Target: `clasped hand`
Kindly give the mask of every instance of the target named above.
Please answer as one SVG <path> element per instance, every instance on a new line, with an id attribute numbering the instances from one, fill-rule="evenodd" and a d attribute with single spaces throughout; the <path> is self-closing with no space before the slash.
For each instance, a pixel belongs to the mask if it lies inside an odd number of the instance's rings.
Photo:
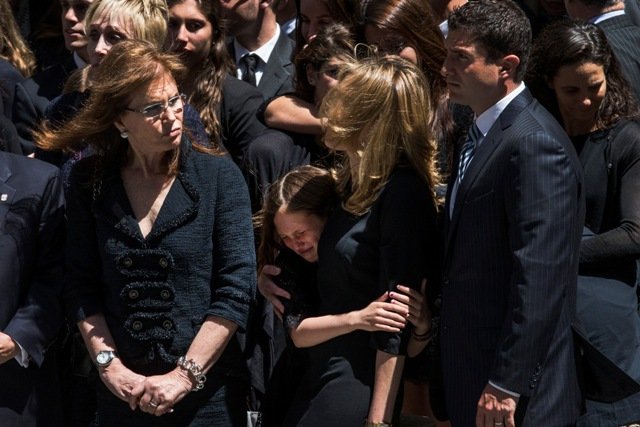
<path id="1" fill-rule="evenodd" d="M 168 413 L 173 412 L 173 407 L 192 390 L 192 382 L 188 375 L 182 369 L 177 368 L 165 374 L 147 377 L 137 374 L 124 366 L 120 360 L 116 358 L 108 367 L 101 369 L 100 374 L 102 380 L 109 389 L 115 396 L 128 403 L 132 410 L 138 408 L 143 412 L 158 416 Z"/>

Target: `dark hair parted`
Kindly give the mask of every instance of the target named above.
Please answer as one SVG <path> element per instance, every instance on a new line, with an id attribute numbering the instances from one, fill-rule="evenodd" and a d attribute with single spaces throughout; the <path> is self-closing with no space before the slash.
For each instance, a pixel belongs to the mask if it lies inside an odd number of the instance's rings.
<path id="1" fill-rule="evenodd" d="M 445 92 L 446 82 L 441 72 L 446 56 L 446 51 L 443 37 L 432 11 L 427 1 L 423 0 L 370 0 L 364 7 L 364 24 L 376 27 L 381 30 L 401 37 L 406 45 L 410 46 L 417 52 L 418 65 L 427 79 L 431 90 L 432 105 L 437 108 L 441 95 Z"/>
<path id="2" fill-rule="evenodd" d="M 222 126 L 220 122 L 219 110 L 222 99 L 222 86 L 225 79 L 235 72 L 235 64 L 227 49 L 225 37 L 225 21 L 221 19 L 218 0 L 196 0 L 199 9 L 212 26 L 212 39 L 209 54 L 205 60 L 198 64 L 185 64 L 198 70 L 193 83 L 193 89 L 189 96 L 188 102 L 199 112 L 212 147 L 220 148 L 223 137 Z M 168 0 L 169 9 L 186 0 Z M 169 27 L 171 28 L 172 22 L 170 18 Z"/>
<path id="3" fill-rule="evenodd" d="M 109 161 L 125 161 L 119 156 L 126 152 L 127 140 L 122 138 L 114 123 L 123 112 L 137 91 L 142 90 L 164 73 L 169 73 L 175 78 L 184 74 L 184 66 L 174 55 L 162 52 L 146 41 L 125 40 L 112 47 L 97 69 L 88 100 L 73 120 L 69 120 L 59 128 L 45 124 L 43 129 L 34 133 L 34 138 L 38 146 L 46 150 L 59 150 L 72 151 L 83 148 L 88 144 Z M 168 174 L 176 175 L 178 165 L 178 148 L 167 153 Z M 209 151 L 194 143 L 194 148 L 204 151 Z"/>
<path id="4" fill-rule="evenodd" d="M 295 73 L 296 90 L 296 94 L 306 101 L 313 103 L 315 86 L 311 85 L 307 78 L 307 66 L 311 66 L 314 70 L 318 71 L 327 62 L 334 58 L 348 61 L 353 59 L 355 44 L 351 33 L 348 27 L 343 24 L 338 23 L 334 23 L 321 28 L 316 37 L 311 40 L 296 56 L 295 61 L 296 75 Z"/>
<path id="5" fill-rule="evenodd" d="M 577 65 L 585 63 L 593 63 L 603 67 L 606 81 L 606 93 L 596 114 L 596 126 L 600 129 L 609 127 L 622 118 L 638 117 L 638 105 L 633 97 L 629 95 L 631 89 L 623 74 L 603 31 L 595 25 L 578 21 L 562 20 L 554 23 L 545 28 L 537 38 L 533 48 L 531 62 L 527 72 L 525 80 L 534 95 L 562 123 L 555 94 L 549 85 L 561 67 L 569 65 Z"/>
<path id="6" fill-rule="evenodd" d="M 471 42 L 475 42 L 486 51 L 488 61 L 495 62 L 507 55 L 516 55 L 520 61 L 513 79 L 517 82 L 522 81 L 528 62 L 532 39 L 532 32 L 530 22 L 520 7 L 511 0 L 473 0 L 453 10 L 448 19 L 449 32 L 462 31 L 466 33 Z"/>
<path id="7" fill-rule="evenodd" d="M 286 206 L 286 211 L 290 213 L 304 213 L 314 215 L 322 219 L 326 220 L 337 206 L 339 202 L 335 179 L 329 171 L 312 166 L 301 166 L 289 172 L 276 182 L 271 185 L 264 200 L 262 209 L 257 213 L 254 221 L 256 226 L 261 232 L 260 244 L 258 250 L 258 264 L 260 269 L 267 264 L 273 264 L 278 250 L 283 246 L 275 228 L 274 221 L 275 214 L 281 207 Z"/>

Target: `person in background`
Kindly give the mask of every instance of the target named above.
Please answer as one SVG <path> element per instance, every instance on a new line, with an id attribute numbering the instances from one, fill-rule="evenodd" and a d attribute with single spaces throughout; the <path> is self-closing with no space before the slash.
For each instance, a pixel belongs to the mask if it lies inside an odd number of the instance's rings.
<path id="1" fill-rule="evenodd" d="M 577 301 L 577 315 L 589 341 L 603 355 L 640 386 L 640 319 L 637 314 L 637 260 L 640 254 L 640 113 L 637 102 L 629 95 L 629 86 L 603 32 L 597 25 L 561 20 L 542 31 L 535 43 L 526 80 L 533 93 L 558 119 L 571 139 L 579 155 L 584 171 L 587 208 L 580 254 Z M 596 395 L 586 389 L 586 412 L 578 422 L 578 426 L 627 425 L 640 422 L 640 391 L 630 395 Z M 616 371 L 607 375 L 615 379 Z"/>
<path id="2" fill-rule="evenodd" d="M 0 257 L 3 261 L 0 272 L 0 370 L 3 385 L 0 389 L 0 417 L 3 425 L 30 426 L 63 426 L 58 375 L 54 352 L 49 350 L 62 325 L 63 256 L 64 252 L 64 201 L 60 177 L 55 167 L 33 159 L 0 151 Z"/>
<path id="3" fill-rule="evenodd" d="M 97 424 L 102 425 L 131 425 L 208 426 L 213 421 L 222 426 L 246 426 L 247 372 L 235 331 L 245 329 L 255 292 L 255 260 L 248 194 L 239 171 L 230 159 L 189 140 L 183 125 L 184 102 L 173 76 L 185 72 L 180 60 L 142 41 L 123 41 L 114 46 L 97 68 L 87 104 L 70 123 L 53 131 L 44 129 L 36 140 L 45 149 L 71 148 L 83 141 L 89 142 L 97 153 L 74 165 L 68 199 L 68 241 L 75 243 L 66 251 L 66 278 L 65 299 L 69 315 L 75 320 L 99 373 Z"/>

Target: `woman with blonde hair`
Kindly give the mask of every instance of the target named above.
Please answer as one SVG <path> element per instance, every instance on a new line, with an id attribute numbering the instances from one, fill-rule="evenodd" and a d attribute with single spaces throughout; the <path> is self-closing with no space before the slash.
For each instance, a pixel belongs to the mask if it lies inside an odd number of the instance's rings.
<path id="1" fill-rule="evenodd" d="M 55 131 L 44 129 L 35 139 L 43 149 L 70 150 L 87 141 L 97 154 L 80 161 L 73 168 L 67 200 L 68 240 L 65 299 L 69 318 L 75 321 L 99 373 L 97 421 L 99 425 L 174 426 L 240 426 L 245 425 L 247 374 L 241 347 L 235 332 L 246 328 L 250 307 L 255 291 L 255 259 L 248 192 L 240 173 L 231 160 L 189 140 L 183 128 L 184 101 L 175 82 L 185 69 L 175 56 L 164 53 L 141 41 L 123 41 L 114 46 L 97 69 L 87 103 L 74 119 Z"/>
<path id="2" fill-rule="evenodd" d="M 338 172 L 337 186 L 342 202 L 326 223 L 318 244 L 318 315 L 323 316 L 349 312 L 367 305 L 385 292 L 393 296 L 399 283 L 418 291 L 424 278 L 430 285 L 438 281 L 441 243 L 437 222 L 437 202 L 434 189 L 440 180 L 435 163 L 435 141 L 430 125 L 433 112 L 430 102 L 428 85 L 420 69 L 399 57 L 391 57 L 371 58 L 345 67 L 337 86 L 329 92 L 321 108 L 328 121 L 324 141 L 329 148 L 344 153 L 346 160 Z M 406 328 L 399 332 L 381 332 L 353 331 L 309 348 L 309 364 L 285 421 L 284 426 L 308 426 L 325 425 L 358 426 L 366 419 L 365 425 L 387 425 L 398 418 L 396 402 L 408 339 L 412 333 L 416 339 L 428 339 L 429 331 L 417 331 Z"/>

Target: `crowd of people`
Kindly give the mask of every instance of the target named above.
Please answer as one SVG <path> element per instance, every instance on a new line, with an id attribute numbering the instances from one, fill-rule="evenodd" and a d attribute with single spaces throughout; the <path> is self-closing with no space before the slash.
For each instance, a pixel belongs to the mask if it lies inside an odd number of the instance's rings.
<path id="1" fill-rule="evenodd" d="M 60 0 L 45 2 L 0 0 L 0 257 L 0 426 L 71 426 L 374 427 L 424 425 L 443 427 L 640 426 L 640 3 L 636 0 Z"/>

